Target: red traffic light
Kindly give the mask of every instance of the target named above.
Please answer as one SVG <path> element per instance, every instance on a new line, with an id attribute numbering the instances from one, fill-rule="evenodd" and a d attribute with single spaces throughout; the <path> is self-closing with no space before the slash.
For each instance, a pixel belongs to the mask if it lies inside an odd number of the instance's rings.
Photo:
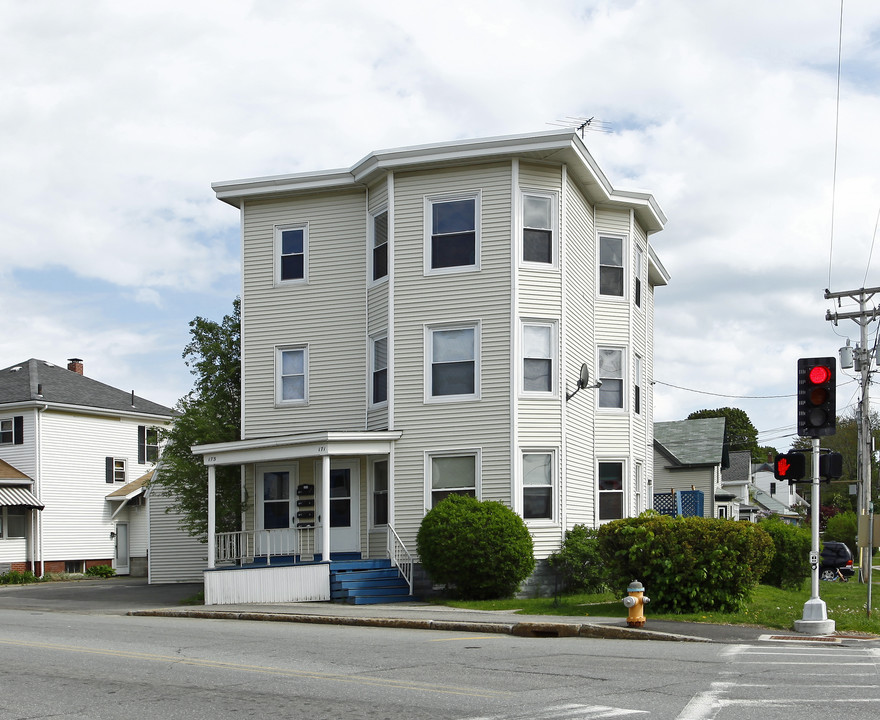
<path id="1" fill-rule="evenodd" d="M 817 365 L 811 368 L 810 368 L 808 376 L 810 382 L 815 385 L 820 385 L 829 381 L 832 376 L 832 372 L 829 367 L 822 365 Z"/>

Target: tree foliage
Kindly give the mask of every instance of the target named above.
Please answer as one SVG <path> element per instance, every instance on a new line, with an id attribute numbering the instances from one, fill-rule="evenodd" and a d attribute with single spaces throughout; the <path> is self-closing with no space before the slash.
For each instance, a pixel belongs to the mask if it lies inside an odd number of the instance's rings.
<path id="1" fill-rule="evenodd" d="M 191 448 L 196 445 L 240 440 L 241 396 L 240 301 L 237 297 L 233 304 L 233 312 L 217 322 L 198 317 L 190 322 L 190 340 L 181 355 L 195 377 L 193 389 L 175 405 L 178 414 L 171 428 L 161 433 L 164 443 L 160 463 L 160 481 L 169 491 L 173 500 L 168 512 L 179 512 L 182 516 L 181 526 L 192 535 L 205 539 L 207 532 L 207 470 L 201 457 L 193 454 Z M 216 523 L 218 531 L 238 530 L 243 506 L 240 485 L 240 470 L 238 466 L 218 466 L 216 473 Z"/>
<path id="2" fill-rule="evenodd" d="M 758 526 L 772 537 L 775 552 L 769 566 L 761 580 L 762 583 L 785 589 L 799 589 L 810 574 L 809 554 L 812 541 L 809 528 L 788 524 L 775 515 L 761 521 Z"/>
<path id="3" fill-rule="evenodd" d="M 697 419 L 723 417 L 726 419 L 726 428 L 725 435 L 729 451 L 749 451 L 752 456 L 752 460 L 756 462 L 766 462 L 768 450 L 772 448 L 758 446 L 758 432 L 745 411 L 738 408 L 723 407 L 715 409 L 706 409 L 693 412 L 686 419 Z"/>

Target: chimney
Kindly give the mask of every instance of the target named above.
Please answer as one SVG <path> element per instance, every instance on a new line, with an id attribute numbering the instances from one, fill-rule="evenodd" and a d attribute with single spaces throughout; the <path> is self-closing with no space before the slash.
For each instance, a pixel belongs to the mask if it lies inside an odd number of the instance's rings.
<path id="1" fill-rule="evenodd" d="M 84 371 L 83 361 L 78 358 L 68 358 L 68 364 L 67 369 L 78 374 L 82 375 L 84 374 L 83 369 Z"/>

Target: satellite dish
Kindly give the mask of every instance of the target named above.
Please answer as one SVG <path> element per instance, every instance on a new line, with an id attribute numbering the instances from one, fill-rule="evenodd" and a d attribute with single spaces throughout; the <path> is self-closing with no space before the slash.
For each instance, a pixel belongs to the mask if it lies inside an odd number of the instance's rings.
<path id="1" fill-rule="evenodd" d="M 585 362 L 581 367 L 578 381 L 577 385 L 579 389 L 583 389 L 587 387 L 589 383 L 590 376 L 588 367 Z"/>

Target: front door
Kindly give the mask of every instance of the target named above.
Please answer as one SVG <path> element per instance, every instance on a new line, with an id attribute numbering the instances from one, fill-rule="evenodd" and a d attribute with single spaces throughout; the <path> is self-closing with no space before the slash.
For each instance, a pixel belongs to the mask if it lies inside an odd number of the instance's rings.
<path id="1" fill-rule="evenodd" d="M 129 528 L 128 523 L 117 523 L 115 541 L 116 545 L 115 554 L 115 570 L 118 575 L 128 575 L 130 572 Z"/>
<path id="2" fill-rule="evenodd" d="M 330 507 L 329 511 L 331 552 L 360 552 L 359 517 L 360 513 L 359 492 L 360 488 L 359 477 L 359 463 L 355 460 L 332 460 L 330 471 Z"/>
<path id="3" fill-rule="evenodd" d="M 296 474 L 290 467 L 264 467 L 257 470 L 257 493 L 256 530 L 270 532 L 257 532 L 255 551 L 257 555 L 285 555 L 294 552 L 293 534 L 291 530 L 293 517 L 292 498 L 295 492 Z"/>

